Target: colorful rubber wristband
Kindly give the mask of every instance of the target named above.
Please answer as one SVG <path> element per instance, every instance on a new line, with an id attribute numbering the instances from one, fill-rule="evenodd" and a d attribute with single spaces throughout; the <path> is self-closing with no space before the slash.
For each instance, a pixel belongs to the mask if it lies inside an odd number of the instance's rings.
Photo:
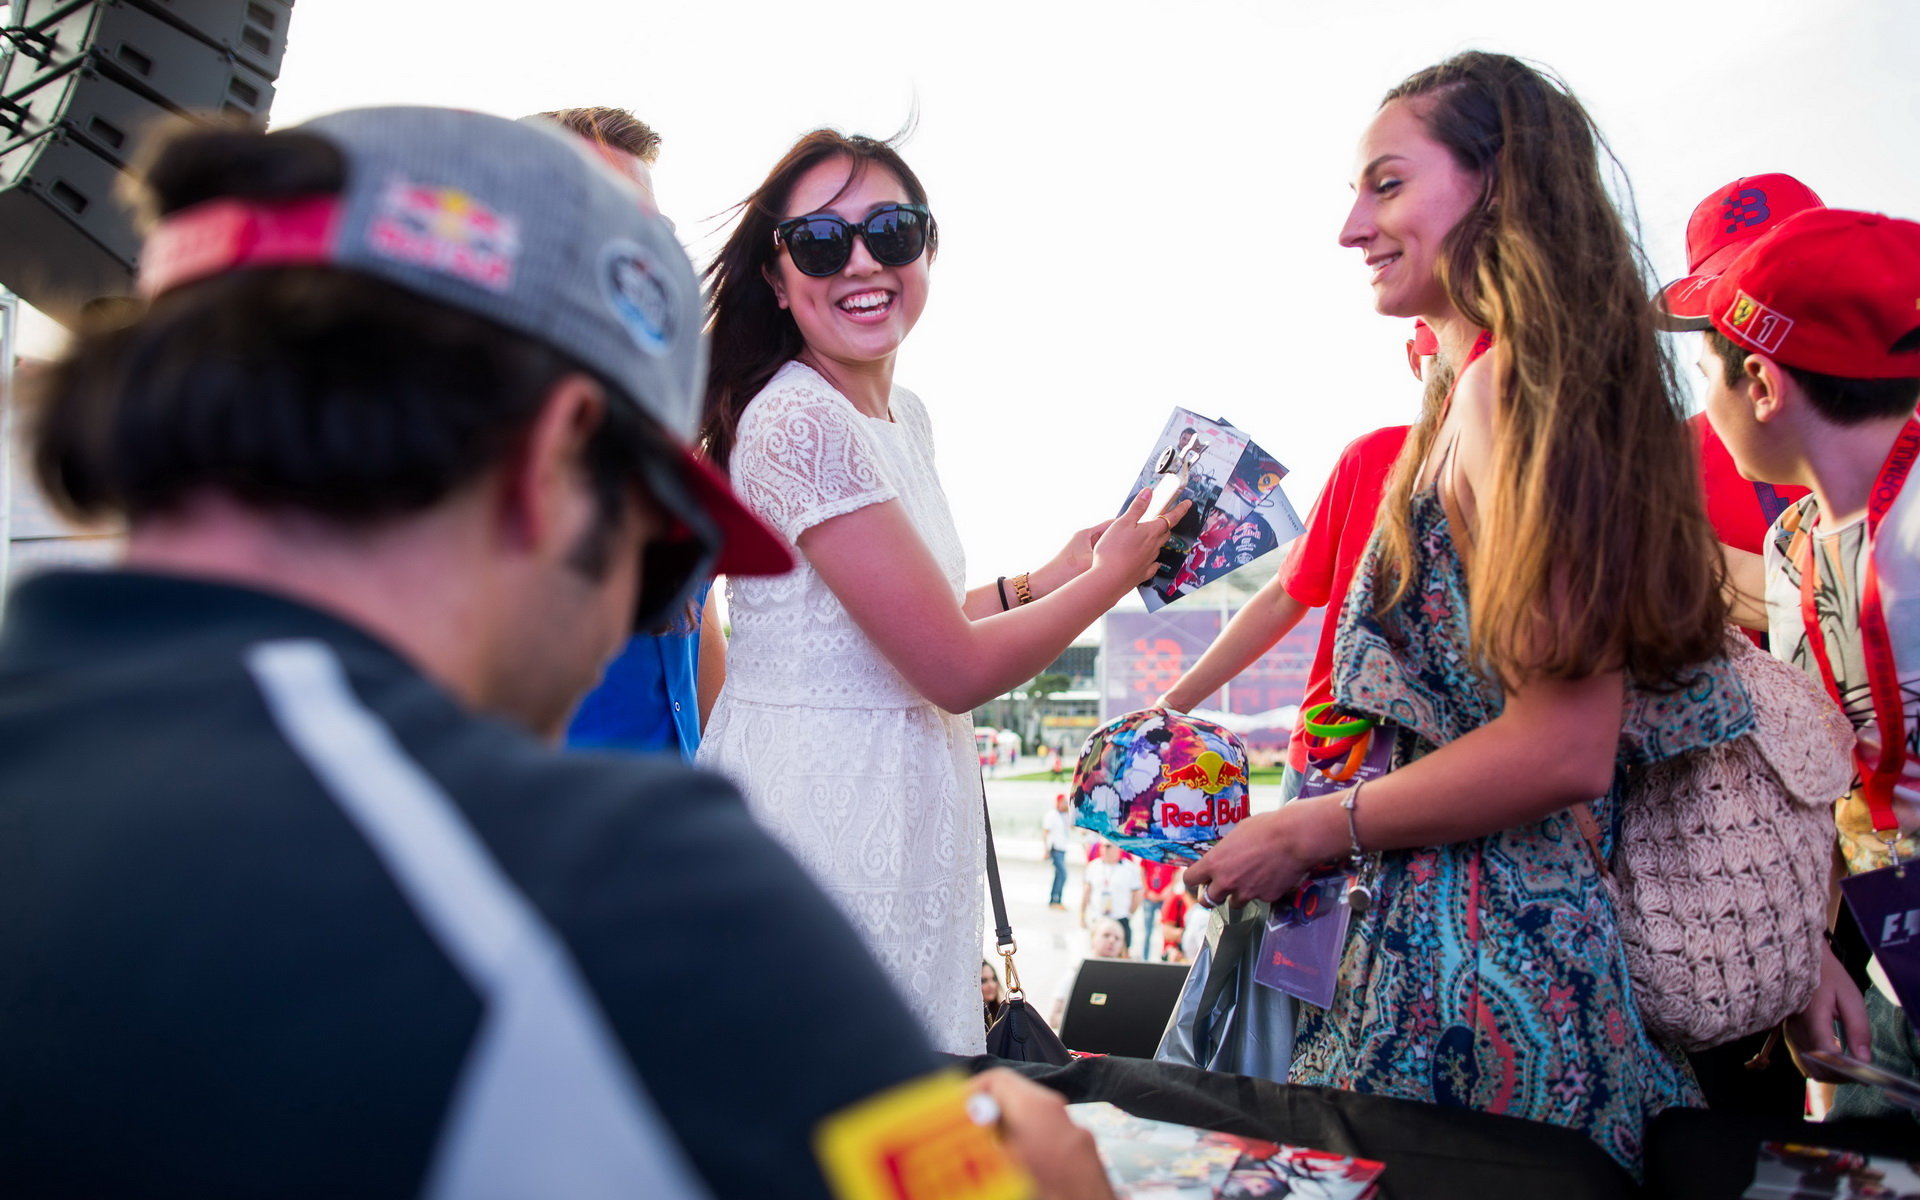
<path id="1" fill-rule="evenodd" d="M 1308 732 L 1302 740 L 1309 759 L 1320 761 L 1339 759 L 1349 753 L 1355 744 L 1368 736 L 1366 732 L 1335 738 L 1322 738 Z"/>
<path id="2" fill-rule="evenodd" d="M 1362 734 L 1374 726 L 1373 719 L 1363 716 L 1351 717 L 1331 722 L 1323 723 L 1315 719 L 1320 715 L 1333 707 L 1333 702 L 1327 701 L 1313 706 L 1302 713 L 1301 718 L 1306 731 L 1314 736 L 1326 738 L 1338 738 Z"/>
<path id="3" fill-rule="evenodd" d="M 1344 783 L 1354 777 L 1366 758 L 1370 745 L 1370 737 L 1355 739 L 1352 749 L 1345 761 L 1332 770 L 1322 769 L 1322 774 L 1333 783 Z"/>

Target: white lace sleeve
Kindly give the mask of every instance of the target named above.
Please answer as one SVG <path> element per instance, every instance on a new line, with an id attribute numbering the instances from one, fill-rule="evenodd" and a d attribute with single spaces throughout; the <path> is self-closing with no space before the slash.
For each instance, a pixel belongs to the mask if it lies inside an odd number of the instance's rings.
<path id="1" fill-rule="evenodd" d="M 897 497 L 859 425 L 865 419 L 844 399 L 793 371 L 777 378 L 750 403 L 742 419 L 729 467 L 735 486 L 749 505 L 789 541 L 825 520 Z"/>

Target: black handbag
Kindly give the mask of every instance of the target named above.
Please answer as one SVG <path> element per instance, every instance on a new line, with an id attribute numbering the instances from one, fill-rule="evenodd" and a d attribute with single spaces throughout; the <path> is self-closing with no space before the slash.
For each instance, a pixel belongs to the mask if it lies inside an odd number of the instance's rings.
<path id="1" fill-rule="evenodd" d="M 1071 1061 L 1071 1054 L 1033 1006 L 1025 998 L 1014 962 L 1015 944 L 1005 906 L 983 782 L 981 791 L 986 833 L 987 874 L 995 922 L 996 949 L 1004 961 L 1003 998 L 993 1022 L 986 1030 L 986 1052 L 996 1057 L 1021 1062 L 1064 1065 Z"/>

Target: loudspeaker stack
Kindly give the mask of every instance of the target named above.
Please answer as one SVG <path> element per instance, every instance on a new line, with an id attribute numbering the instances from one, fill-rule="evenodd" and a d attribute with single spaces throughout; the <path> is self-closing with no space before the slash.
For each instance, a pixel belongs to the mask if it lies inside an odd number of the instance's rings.
<path id="1" fill-rule="evenodd" d="M 204 121 L 236 119 L 264 129 L 285 47 L 291 0 L 15 0 L 0 35 L 7 40 L 0 63 L 0 283 L 59 320 L 71 323 L 93 299 L 131 294 L 139 242 L 131 214 L 116 193 L 116 185 L 146 127 L 172 113 Z"/>

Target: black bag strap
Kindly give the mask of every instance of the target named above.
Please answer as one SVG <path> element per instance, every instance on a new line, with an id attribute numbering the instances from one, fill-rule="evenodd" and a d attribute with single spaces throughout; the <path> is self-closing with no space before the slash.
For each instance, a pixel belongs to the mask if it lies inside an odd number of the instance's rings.
<path id="1" fill-rule="evenodd" d="M 985 788 L 983 771 L 979 778 L 986 848 L 987 878 L 993 911 L 996 948 L 1005 965 L 1005 988 L 1010 999 L 1023 998 L 1024 992 L 1020 986 L 1013 958 L 1017 950 L 1006 909 L 1000 876 Z"/>
<path id="2" fill-rule="evenodd" d="M 1003 956 L 1011 956 L 1014 943 L 1002 889 L 983 775 L 979 778 L 986 846 L 987 876 L 995 924 L 994 929 L 997 947 Z"/>

